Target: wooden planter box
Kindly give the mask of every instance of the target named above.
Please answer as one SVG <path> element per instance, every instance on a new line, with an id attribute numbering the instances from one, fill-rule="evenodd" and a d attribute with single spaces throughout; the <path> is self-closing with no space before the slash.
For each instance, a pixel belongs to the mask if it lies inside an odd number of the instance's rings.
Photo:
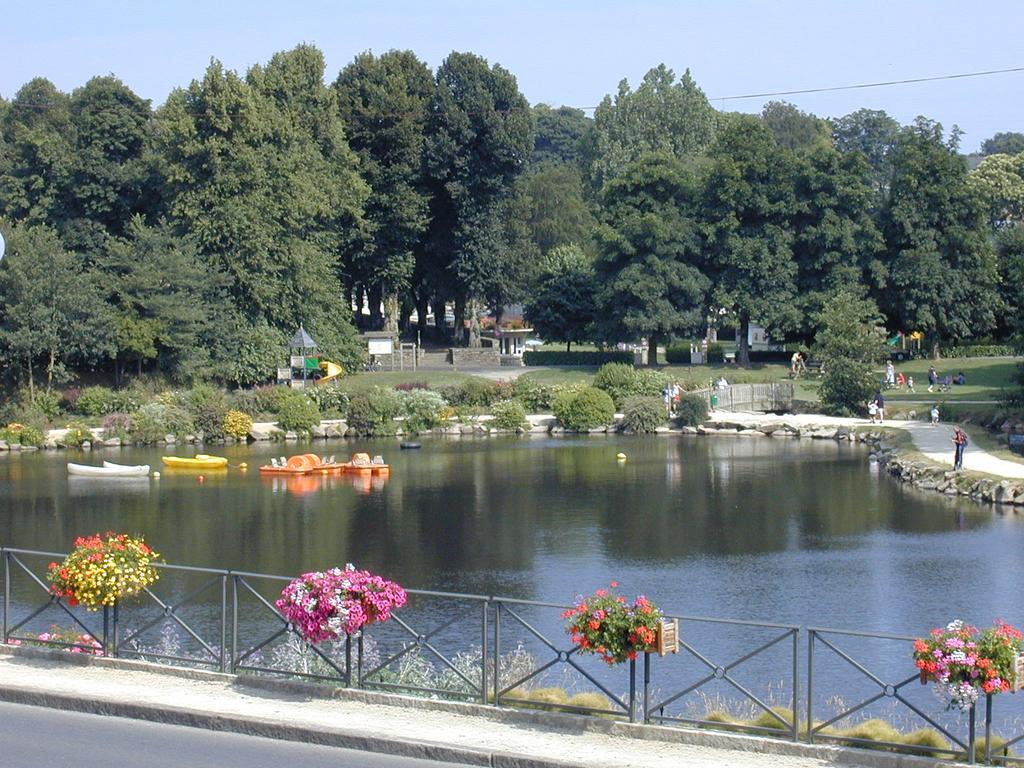
<path id="1" fill-rule="evenodd" d="M 674 654 L 678 652 L 678 619 L 663 620 L 659 623 L 654 643 L 645 651 L 649 653 L 657 653 L 661 656 L 665 656 L 668 652 Z"/>

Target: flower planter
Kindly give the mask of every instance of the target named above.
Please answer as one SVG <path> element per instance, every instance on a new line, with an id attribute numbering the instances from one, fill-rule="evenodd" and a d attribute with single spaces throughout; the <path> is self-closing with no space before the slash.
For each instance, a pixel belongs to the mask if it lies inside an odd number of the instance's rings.
<path id="1" fill-rule="evenodd" d="M 678 653 L 678 619 L 660 621 L 657 628 L 655 641 L 644 651 L 648 653 L 658 653 L 659 656 L 664 656 L 669 653 L 673 654 Z"/>

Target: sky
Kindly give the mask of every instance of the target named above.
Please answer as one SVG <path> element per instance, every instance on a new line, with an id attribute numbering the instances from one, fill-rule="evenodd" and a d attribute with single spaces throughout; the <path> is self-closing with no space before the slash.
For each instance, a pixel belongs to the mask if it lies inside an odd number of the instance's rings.
<path id="1" fill-rule="evenodd" d="M 158 107 L 172 89 L 201 77 L 212 57 L 240 72 L 300 43 L 316 44 L 325 54 L 328 83 L 359 52 L 409 48 L 433 68 L 452 50 L 471 51 L 512 71 L 529 102 L 592 108 L 624 78 L 635 86 L 647 70 L 663 62 L 679 74 L 688 69 L 716 108 L 758 113 L 769 98 L 731 100 L 723 97 L 1024 67 L 1019 35 L 1024 26 L 1024 3 L 1019 0 L 886 0 L 677 0 L 561 1 L 426 0 L 354 1 L 173 0 L 0 2 L 0 96 L 9 99 L 31 78 L 42 75 L 67 92 L 96 75 L 113 74 Z M 921 114 L 964 131 L 961 148 L 969 153 L 998 131 L 1024 131 L 1023 72 L 880 88 L 778 97 L 823 117 L 844 115 L 862 107 L 885 110 L 904 124 Z"/>

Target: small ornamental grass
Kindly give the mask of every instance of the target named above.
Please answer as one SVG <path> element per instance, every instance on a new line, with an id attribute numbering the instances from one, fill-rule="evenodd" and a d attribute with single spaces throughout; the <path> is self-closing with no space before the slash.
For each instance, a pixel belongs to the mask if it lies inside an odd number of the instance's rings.
<path id="1" fill-rule="evenodd" d="M 67 600 L 69 605 L 80 604 L 90 610 L 96 610 L 102 606 L 113 606 L 124 597 L 137 594 L 158 579 L 159 575 L 153 564 L 160 556 L 144 543 L 143 538 L 108 532 L 75 539 L 75 549 L 60 563 L 49 563 L 47 577 L 52 593 Z"/>
<path id="2" fill-rule="evenodd" d="M 914 661 L 924 680 L 936 683 L 936 693 L 947 702 L 947 708 L 966 710 L 973 706 L 981 694 L 991 694 L 1010 691 L 1016 683 L 1015 665 L 1022 643 L 1022 633 L 1010 625 L 998 620 L 994 626 L 981 631 L 963 621 L 955 620 L 943 628 L 933 629 L 929 638 L 914 640 Z"/>
<path id="3" fill-rule="evenodd" d="M 632 660 L 654 643 L 662 613 L 644 596 L 637 596 L 631 605 L 626 598 L 608 590 L 598 589 L 593 595 L 586 597 L 579 596 L 574 607 L 563 612 L 562 618 L 569 620 L 566 629 L 581 653 L 598 655 L 610 666 L 628 660 Z M 619 584 L 613 581 L 610 585 L 613 591 Z"/>
<path id="4" fill-rule="evenodd" d="M 406 591 L 396 583 L 366 571 L 357 570 L 351 563 L 343 569 L 333 568 L 326 571 L 308 572 L 288 584 L 275 604 L 282 615 L 311 645 L 357 633 L 368 623 L 388 621 L 392 611 L 404 605 L 407 599 Z"/>

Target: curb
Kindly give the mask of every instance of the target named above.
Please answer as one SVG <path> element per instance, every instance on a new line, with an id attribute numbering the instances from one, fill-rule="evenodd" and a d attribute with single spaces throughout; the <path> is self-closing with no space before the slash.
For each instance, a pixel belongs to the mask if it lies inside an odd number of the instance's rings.
<path id="1" fill-rule="evenodd" d="M 218 682 L 237 688 L 251 688 L 274 693 L 457 714 L 510 724 L 545 728 L 575 735 L 594 733 L 636 741 L 638 750 L 645 741 L 769 755 L 813 759 L 833 764 L 866 768 L 940 768 L 963 765 L 952 761 L 872 751 L 826 744 L 810 744 L 729 732 L 628 723 L 559 712 L 529 712 L 468 703 L 425 699 L 378 692 L 324 686 L 312 683 L 163 666 L 147 662 L 71 654 L 64 651 L 15 647 L 0 644 L 0 656 L 66 666 L 92 666 L 116 671 L 120 669 L 187 679 Z M 593 768 L 589 764 L 570 760 L 554 760 L 504 752 L 474 749 L 437 742 L 369 735 L 365 731 L 294 725 L 276 719 L 196 711 L 170 705 L 107 701 L 26 687 L 0 684 L 0 701 L 96 715 L 112 716 L 304 743 L 366 751 L 404 757 L 494 768 Z"/>

